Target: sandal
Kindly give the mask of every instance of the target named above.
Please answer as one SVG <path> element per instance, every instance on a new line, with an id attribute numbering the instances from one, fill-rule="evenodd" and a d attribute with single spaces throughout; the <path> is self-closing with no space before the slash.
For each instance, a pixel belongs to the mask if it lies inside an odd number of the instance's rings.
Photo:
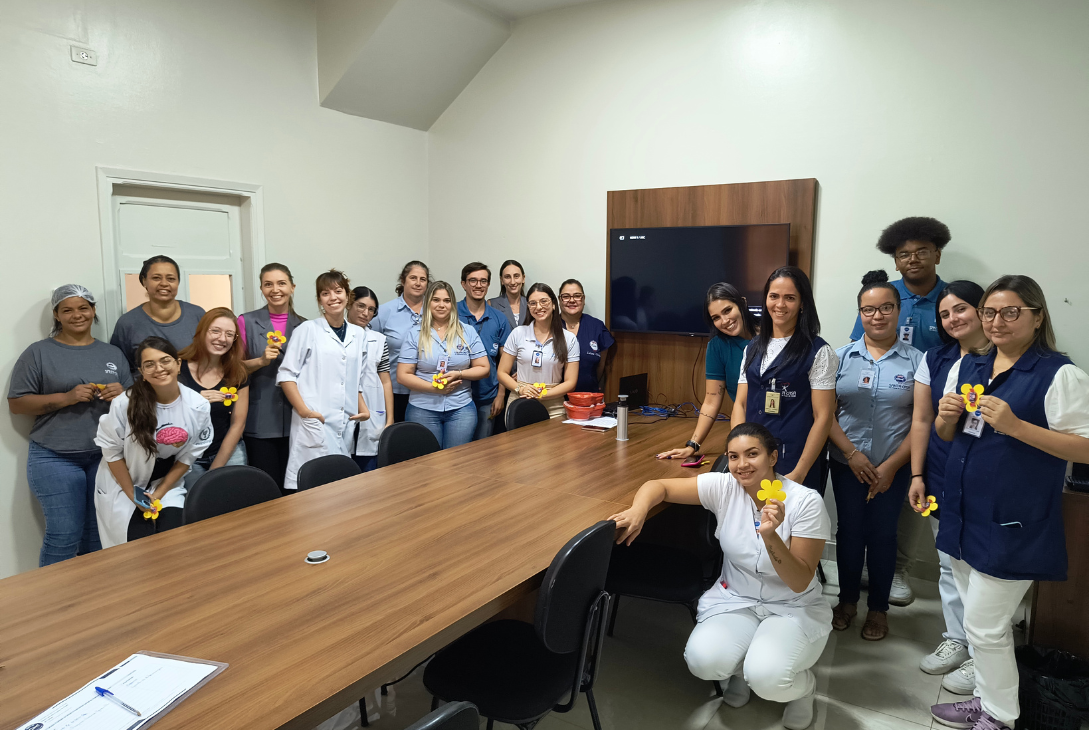
<path id="1" fill-rule="evenodd" d="M 832 628 L 837 631 L 844 631 L 850 627 L 857 613 L 857 609 L 855 604 L 845 603 L 840 603 L 833 609 Z"/>
<path id="2" fill-rule="evenodd" d="M 864 640 L 871 641 L 878 641 L 886 638 L 889 632 L 887 617 L 887 612 L 869 611 L 865 622 L 862 629 L 861 636 Z"/>

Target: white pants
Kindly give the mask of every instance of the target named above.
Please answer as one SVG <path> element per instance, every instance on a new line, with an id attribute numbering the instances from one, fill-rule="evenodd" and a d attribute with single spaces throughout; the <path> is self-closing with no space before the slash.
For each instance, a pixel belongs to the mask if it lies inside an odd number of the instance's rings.
<path id="1" fill-rule="evenodd" d="M 1032 582 L 1025 580 L 1003 580 L 978 572 L 961 559 L 951 559 L 953 575 L 964 605 L 964 627 L 975 660 L 976 682 L 975 695 L 980 698 L 983 709 L 997 720 L 1012 727 L 1019 715 L 1018 692 L 1019 679 L 1015 659 L 1011 619 Z"/>
<path id="2" fill-rule="evenodd" d="M 946 627 L 943 638 L 969 647 L 970 655 L 973 651 L 967 638 L 964 627 L 964 606 L 953 575 L 951 558 L 948 554 L 938 550 L 940 570 L 938 585 Z M 940 523 L 937 518 L 931 516 L 929 520 L 933 533 L 936 539 Z"/>
<path id="3" fill-rule="evenodd" d="M 812 642 L 793 619 L 774 615 L 759 606 L 707 617 L 694 628 L 685 650 L 685 659 L 692 674 L 704 680 L 725 680 L 741 673 L 752 690 L 763 699 L 784 703 L 814 694 L 816 678 L 810 669 L 818 660 L 828 639 L 826 635 Z"/>

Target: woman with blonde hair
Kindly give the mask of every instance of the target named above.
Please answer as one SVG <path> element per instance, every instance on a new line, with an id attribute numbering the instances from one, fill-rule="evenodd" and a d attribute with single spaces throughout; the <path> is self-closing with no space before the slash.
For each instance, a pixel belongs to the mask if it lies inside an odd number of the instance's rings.
<path id="1" fill-rule="evenodd" d="M 436 281 L 429 285 L 424 297 L 421 322 L 408 333 L 401 348 L 398 366 L 398 382 L 411 390 L 405 420 L 422 424 L 433 433 L 443 449 L 471 442 L 476 426 L 477 415 L 469 383 L 487 376 L 491 372 L 486 351 L 474 328 L 463 326 L 455 312 L 456 300 L 452 286 L 444 281 Z"/>

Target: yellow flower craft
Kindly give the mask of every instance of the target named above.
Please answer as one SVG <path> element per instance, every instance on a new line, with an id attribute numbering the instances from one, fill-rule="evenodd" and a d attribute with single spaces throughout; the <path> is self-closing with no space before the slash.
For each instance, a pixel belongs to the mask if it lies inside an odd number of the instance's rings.
<path id="1" fill-rule="evenodd" d="M 979 398 L 984 392 L 984 386 L 979 384 L 972 386 L 966 383 L 961 386 L 962 398 L 965 404 L 966 411 L 973 412 L 977 410 L 979 406 Z"/>
<path id="2" fill-rule="evenodd" d="M 267 333 L 267 343 L 271 346 L 281 346 L 286 343 L 287 339 L 285 335 L 280 330 L 276 330 Z"/>
<path id="3" fill-rule="evenodd" d="M 446 386 L 446 378 L 445 373 L 435 373 L 432 378 L 432 386 L 440 390 L 444 389 Z"/>
<path id="4" fill-rule="evenodd" d="M 936 499 L 933 495 L 929 495 L 925 504 L 925 509 L 921 513 L 922 517 L 926 517 L 930 515 L 932 511 L 938 509 L 938 504 L 936 503 Z"/>
<path id="5" fill-rule="evenodd" d="M 224 406 L 230 406 L 238 400 L 237 387 L 220 387 L 220 392 L 225 394 L 225 397 L 223 401 Z"/>
<path id="6" fill-rule="evenodd" d="M 771 481 L 765 479 L 761 481 L 761 488 L 757 493 L 757 498 L 763 501 L 771 499 L 775 499 L 781 502 L 785 501 L 786 495 L 782 488 L 782 482 L 778 479 Z"/>
<path id="7" fill-rule="evenodd" d="M 542 397 L 547 395 L 547 390 L 546 383 L 534 383 L 532 386 L 540 390 L 540 394 Z"/>
<path id="8" fill-rule="evenodd" d="M 145 520 L 150 519 L 156 521 L 162 508 L 162 502 L 156 499 L 151 502 L 151 509 L 144 512 L 143 516 Z"/>

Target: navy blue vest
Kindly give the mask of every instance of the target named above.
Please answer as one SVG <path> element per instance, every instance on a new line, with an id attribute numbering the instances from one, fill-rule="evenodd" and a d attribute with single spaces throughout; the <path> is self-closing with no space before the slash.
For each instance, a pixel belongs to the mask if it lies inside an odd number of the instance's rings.
<path id="1" fill-rule="evenodd" d="M 280 357 L 272 363 L 249 374 L 249 407 L 244 435 L 254 438 L 280 438 L 289 436 L 291 406 L 275 381 L 277 372 L 287 348 L 291 346 L 291 337 L 295 328 L 306 320 L 289 311 L 285 335 L 289 341 L 282 347 Z M 246 337 L 245 360 L 262 357 L 267 343 L 267 335 L 272 329 L 270 315 L 267 306 L 242 315 L 245 325 Z"/>
<path id="2" fill-rule="evenodd" d="M 795 468 L 802 453 L 814 421 L 809 374 L 816 354 L 827 343 L 818 336 L 806 356 L 784 366 L 785 350 L 774 359 L 764 374 L 760 375 L 760 357 L 753 357 L 745 371 L 748 390 L 746 405 L 746 420 L 763 425 L 777 438 L 780 444 L 779 460 L 775 468 L 778 473 L 787 474 Z M 766 393 L 771 390 L 773 378 L 775 391 L 780 393 L 779 415 L 764 413 Z M 818 489 L 820 484 L 820 460 L 816 460 L 803 482 L 809 488 Z"/>
<path id="3" fill-rule="evenodd" d="M 941 439 L 937 434 L 936 429 L 932 426 L 926 454 L 925 483 L 928 494 L 935 496 L 939 508 L 936 514 L 940 519 L 942 505 L 944 501 L 944 485 L 946 466 L 951 444 Z M 959 342 L 954 341 L 926 351 L 926 362 L 930 372 L 931 403 L 935 417 L 938 411 L 938 404 L 943 395 L 945 384 L 950 370 L 961 356 Z"/>
<path id="4" fill-rule="evenodd" d="M 1005 580 L 1065 580 L 1068 572 L 1061 499 L 1067 462 L 984 425 L 981 438 L 962 433 L 962 416 L 947 460 L 941 523 L 937 541 L 937 549 L 962 560 L 981 573 Z M 1045 395 L 1059 369 L 1072 361 L 1056 353 L 1042 354 L 1034 348 L 1022 355 L 1012 368 L 987 385 L 996 353 L 982 356 L 967 355 L 962 362 L 956 392 L 964 384 L 985 384 L 985 394 L 1004 399 L 1018 418 L 1039 427 L 1048 428 L 1044 405 Z"/>

